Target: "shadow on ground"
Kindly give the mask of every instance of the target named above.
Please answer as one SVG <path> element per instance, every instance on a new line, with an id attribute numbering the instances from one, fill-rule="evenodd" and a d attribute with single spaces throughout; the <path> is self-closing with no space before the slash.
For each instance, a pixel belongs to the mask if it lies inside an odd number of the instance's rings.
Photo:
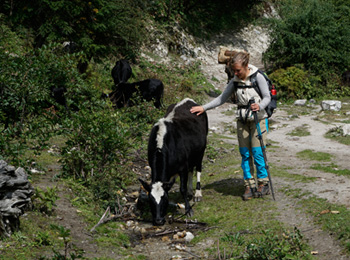
<path id="1" fill-rule="evenodd" d="M 203 190 L 208 189 L 213 189 L 218 192 L 224 195 L 236 196 L 241 197 L 244 192 L 244 184 L 243 179 L 239 178 L 227 178 L 229 179 L 224 179 L 208 184 L 203 187 Z"/>

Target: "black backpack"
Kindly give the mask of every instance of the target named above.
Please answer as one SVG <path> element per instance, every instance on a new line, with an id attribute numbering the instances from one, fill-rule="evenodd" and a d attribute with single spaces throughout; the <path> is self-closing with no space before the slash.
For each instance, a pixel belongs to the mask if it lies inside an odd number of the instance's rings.
<path id="1" fill-rule="evenodd" d="M 259 70 L 252 74 L 250 80 L 252 84 L 252 86 L 262 99 L 262 95 L 259 88 L 257 81 L 257 75 L 258 73 L 262 74 L 267 82 L 268 85 L 271 98 L 271 100 L 267 107 L 265 109 L 266 113 L 267 111 L 268 118 L 271 117 L 274 111 L 277 107 L 277 96 L 275 87 L 271 80 L 268 77 L 264 71 Z M 234 81 L 235 87 L 235 88 L 239 88 L 239 86 Z"/>

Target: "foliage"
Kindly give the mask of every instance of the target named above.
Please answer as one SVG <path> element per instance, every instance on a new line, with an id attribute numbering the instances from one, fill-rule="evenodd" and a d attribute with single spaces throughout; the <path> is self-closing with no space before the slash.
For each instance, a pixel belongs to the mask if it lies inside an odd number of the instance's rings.
<path id="1" fill-rule="evenodd" d="M 263 230 L 264 237 L 260 239 L 256 239 L 246 247 L 246 251 L 243 256 L 243 259 L 251 260 L 278 259 L 311 259 L 310 255 L 307 251 L 308 247 L 303 240 L 303 236 L 297 228 L 295 228 L 294 232 L 285 232 L 280 236 L 274 234 L 269 230 Z"/>
<path id="2" fill-rule="evenodd" d="M 121 163 L 124 159 L 130 147 L 129 140 L 130 133 L 126 125 L 121 121 L 119 121 L 120 113 L 117 112 L 113 113 L 108 109 L 103 110 L 100 108 L 95 112 L 88 110 L 82 110 L 78 113 L 74 115 L 68 126 L 73 131 L 68 134 L 66 145 L 63 149 L 62 156 L 63 174 L 67 176 L 71 176 L 76 179 L 84 181 L 88 185 L 92 185 L 97 198 L 102 199 L 107 199 L 113 196 L 115 187 L 123 186 L 124 178 L 121 173 Z"/>
<path id="3" fill-rule="evenodd" d="M 78 259 L 85 259 L 83 256 L 83 250 L 77 249 L 71 249 L 72 245 L 70 242 L 71 241 L 70 236 L 70 230 L 63 227 L 64 226 L 58 225 L 54 225 L 52 224 L 50 228 L 56 232 L 58 236 L 62 238 L 64 243 L 64 252 L 63 254 L 58 251 L 54 249 L 53 250 L 54 255 L 50 258 L 46 257 L 43 256 L 38 259 L 43 260 L 50 260 L 48 259 L 55 260 L 68 260 L 73 259 L 71 260 Z"/>
<path id="4" fill-rule="evenodd" d="M 13 31 L 7 26 L 6 25 L 4 21 L 5 20 L 5 16 L 4 15 L 0 13 L 0 45 L 4 50 L 13 55 L 18 55 L 22 54 L 25 50 L 25 40 L 21 38 L 18 34 Z"/>
<path id="5" fill-rule="evenodd" d="M 60 1 L 40 0 L 32 1 L 3 1 L 0 7 L 7 16 L 9 23 L 14 28 L 25 27 L 35 33 L 34 46 L 37 48 L 54 41 L 61 42 L 67 41 L 71 43 L 70 47 L 70 51 L 83 51 L 80 62 L 89 62 L 92 57 L 96 60 L 109 55 L 119 55 L 120 53 L 133 56 L 143 37 L 143 25 L 141 13 L 135 1 L 117 0 L 110 1 L 104 0 L 78 1 L 72 1 L 64 0 Z"/>
<path id="6" fill-rule="evenodd" d="M 252 260 L 260 259 L 258 260 L 271 259 L 311 259 L 310 255 L 307 251 L 308 247 L 304 241 L 301 233 L 296 227 L 293 232 L 285 230 L 278 235 L 270 230 L 263 230 L 262 232 L 263 236 L 260 238 L 255 238 L 250 240 L 244 237 L 238 231 L 235 235 L 228 234 L 220 240 L 227 242 L 230 242 L 233 248 L 237 246 L 242 246 L 246 245 L 245 250 L 243 253 L 242 259 Z"/>
<path id="7" fill-rule="evenodd" d="M 41 212 L 46 214 L 51 215 L 53 211 L 53 207 L 57 206 L 55 201 L 59 198 L 57 192 L 57 187 L 53 187 L 51 188 L 49 187 L 45 190 L 40 189 L 42 188 L 37 187 L 35 189 L 35 193 L 33 197 L 33 200 L 34 208 Z"/>
<path id="8" fill-rule="evenodd" d="M 320 83 L 320 78 L 315 76 L 311 73 L 302 68 L 304 67 L 299 68 L 294 66 L 283 69 L 278 69 L 269 75 L 269 76 L 276 86 L 278 93 L 278 98 L 282 100 L 285 99 L 308 99 L 313 98 L 321 94 L 323 90 L 319 87 Z"/>
<path id="9" fill-rule="evenodd" d="M 180 21 L 183 26 L 187 28 L 194 35 L 204 38 L 214 32 L 235 28 L 242 26 L 248 21 L 250 21 L 257 17 L 254 6 L 261 3 L 255 0 L 243 1 L 238 0 L 230 1 L 221 0 L 217 1 L 212 0 L 208 1 L 182 0 L 177 0 L 175 1 L 152 1 L 152 5 L 150 9 L 155 15 L 157 20 L 164 21 Z"/>
<path id="10" fill-rule="evenodd" d="M 36 246 L 51 245 L 52 243 L 50 239 L 50 233 L 47 231 L 42 231 L 44 232 L 38 231 L 40 232 L 37 232 L 35 240 L 35 244 Z"/>
<path id="11" fill-rule="evenodd" d="M 292 66 L 295 64 L 304 64 L 306 69 L 322 77 L 325 82 L 332 73 L 338 75 L 350 66 L 350 55 L 348 46 L 350 45 L 350 29 L 348 15 L 348 7 L 344 6 L 340 8 L 328 1 L 318 0 L 303 0 L 293 1 L 287 0 L 280 2 L 279 12 L 281 19 L 277 18 L 270 19 L 271 25 L 271 43 L 267 51 L 264 56 L 265 61 L 272 66 L 272 69 L 284 68 Z"/>
<path id="12" fill-rule="evenodd" d="M 1 123 L 5 124 L 5 128 L 10 124 L 17 124 L 19 132 L 23 129 L 23 125 L 31 116 L 44 113 L 46 108 L 54 104 L 59 107 L 51 96 L 50 89 L 53 87 L 62 86 L 68 89 L 73 85 L 77 85 L 75 81 L 79 79 L 73 66 L 75 63 L 74 57 L 68 54 L 60 56 L 56 45 L 53 44 L 48 46 L 43 46 L 43 48 L 29 51 L 26 55 L 14 55 L 8 52 L 4 49 L 0 47 L 0 74 L 1 90 L 0 103 L 1 101 L 0 114 L 2 117 Z"/>
<path id="13" fill-rule="evenodd" d="M 70 110 L 75 109 L 90 103 L 94 96 L 96 96 L 93 89 L 88 88 L 82 77 L 75 68 L 76 63 L 76 55 L 63 53 L 59 45 L 55 44 L 48 45 L 36 50 L 31 50 L 25 53 L 21 53 L 22 48 L 10 49 L 18 52 L 19 54 L 13 53 L 5 48 L 9 46 L 2 41 L 3 45 L 0 49 L 0 129 L 3 133 L 0 137 L 0 152 L 2 157 L 12 162 L 18 163 L 25 149 L 35 149 L 35 154 L 38 154 L 53 133 L 57 131 L 57 125 L 67 115 L 64 107 L 56 103 L 53 97 L 50 89 L 54 87 L 63 87 L 67 89 L 65 96 Z M 31 146 L 30 142 L 35 138 L 39 140 L 35 146 Z M 16 38 L 9 38 L 19 45 L 24 44 Z"/>

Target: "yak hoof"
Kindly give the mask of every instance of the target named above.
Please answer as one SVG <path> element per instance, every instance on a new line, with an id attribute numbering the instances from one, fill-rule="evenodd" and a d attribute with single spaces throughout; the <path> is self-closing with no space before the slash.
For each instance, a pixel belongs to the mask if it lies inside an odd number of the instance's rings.
<path id="1" fill-rule="evenodd" d="M 194 216 L 194 212 L 192 208 L 190 208 L 190 209 L 186 211 L 186 216 L 189 217 L 193 217 Z"/>
<path id="2" fill-rule="evenodd" d="M 199 197 L 194 197 L 193 201 L 194 199 L 194 202 L 198 202 L 202 201 L 202 196 L 197 196 Z"/>

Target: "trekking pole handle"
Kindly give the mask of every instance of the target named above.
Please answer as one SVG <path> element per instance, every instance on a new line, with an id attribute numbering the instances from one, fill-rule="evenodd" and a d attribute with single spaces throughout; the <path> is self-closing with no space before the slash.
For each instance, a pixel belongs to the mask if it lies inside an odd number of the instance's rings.
<path id="1" fill-rule="evenodd" d="M 259 122 L 258 121 L 257 111 L 253 111 L 254 118 L 256 126 Z M 254 97 L 253 96 L 248 102 L 249 107 L 256 102 L 255 101 Z"/>

